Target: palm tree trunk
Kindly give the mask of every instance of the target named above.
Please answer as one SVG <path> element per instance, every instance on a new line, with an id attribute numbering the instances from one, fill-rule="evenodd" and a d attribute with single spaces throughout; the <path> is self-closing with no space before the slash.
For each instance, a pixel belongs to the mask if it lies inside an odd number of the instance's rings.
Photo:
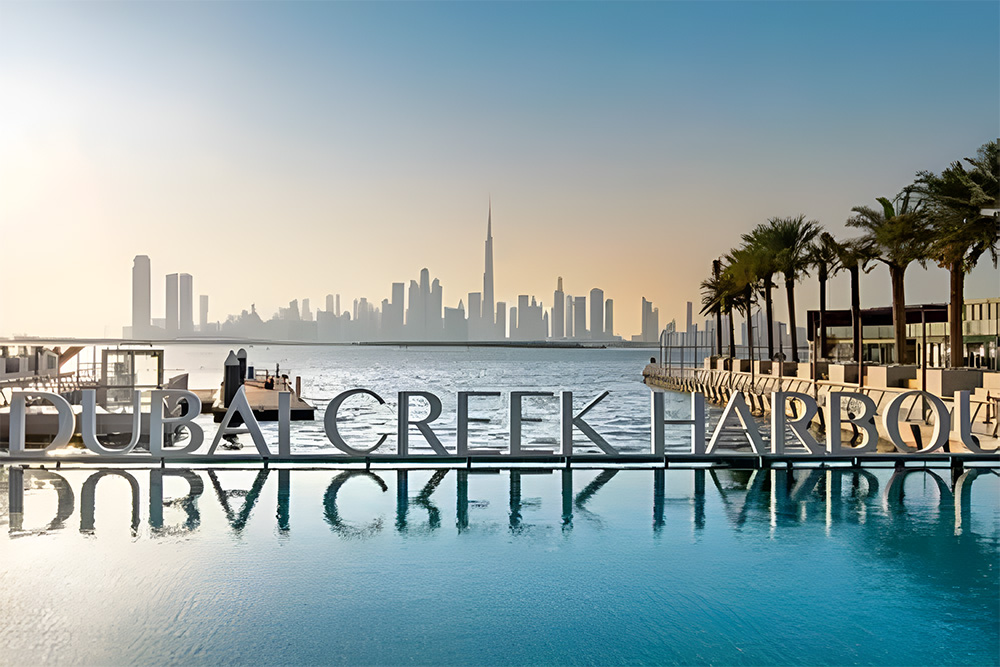
<path id="1" fill-rule="evenodd" d="M 957 260 L 949 267 L 950 275 L 949 331 L 950 345 L 950 366 L 954 368 L 965 366 L 964 341 L 962 331 L 962 316 L 964 309 L 964 272 L 960 264 Z"/>
<path id="2" fill-rule="evenodd" d="M 716 354 L 721 358 L 723 351 L 722 313 L 722 307 L 715 309 L 716 321 Z M 713 260 L 713 275 L 717 285 L 721 278 L 721 260 Z"/>
<path id="3" fill-rule="evenodd" d="M 905 268 L 890 265 L 889 268 L 891 281 L 894 335 L 894 345 L 896 353 L 896 364 L 909 364 L 909 358 L 906 347 L 906 324 L 904 278 Z"/>
<path id="4" fill-rule="evenodd" d="M 765 276 L 764 291 L 765 305 L 766 327 L 767 336 L 768 358 L 770 360 L 774 358 L 773 327 L 772 298 L 771 275 Z"/>
<path id="5" fill-rule="evenodd" d="M 729 343 L 728 345 L 729 349 L 730 365 L 733 359 L 735 359 L 736 353 L 734 331 L 734 323 L 732 315 L 732 311 L 731 309 L 726 312 L 728 322 L 729 336 Z"/>
<path id="6" fill-rule="evenodd" d="M 863 383 L 862 353 L 862 333 L 860 299 L 860 269 L 858 265 L 849 267 L 849 271 L 851 283 L 851 301 L 852 327 L 854 354 L 855 361 L 857 365 L 859 385 Z"/>
<path id="7" fill-rule="evenodd" d="M 792 351 L 792 361 L 797 363 L 799 362 L 795 313 L 794 292 L 794 280 L 786 278 L 785 283 L 788 306 L 789 328 Z"/>
<path id="8" fill-rule="evenodd" d="M 749 283 L 746 287 L 746 313 L 747 325 L 748 359 L 750 362 L 752 370 L 754 341 L 753 334 L 752 309 L 751 304 L 753 288 Z"/>
<path id="9" fill-rule="evenodd" d="M 818 324 L 819 328 L 818 343 L 818 350 L 815 357 L 819 360 L 825 358 L 827 341 L 825 325 L 825 313 L 827 306 L 826 300 L 827 292 L 827 273 L 824 265 L 819 272 L 819 283 L 820 287 L 819 298 L 819 319 Z"/>

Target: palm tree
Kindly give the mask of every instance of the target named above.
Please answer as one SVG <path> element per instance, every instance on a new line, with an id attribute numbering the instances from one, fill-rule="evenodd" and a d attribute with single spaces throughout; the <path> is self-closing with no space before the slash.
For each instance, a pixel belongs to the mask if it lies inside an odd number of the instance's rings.
<path id="1" fill-rule="evenodd" d="M 975 158 L 964 158 L 970 167 L 968 171 L 961 161 L 954 162 L 938 176 L 926 171 L 917 173 L 917 191 L 927 199 L 931 227 L 933 231 L 929 252 L 938 265 L 948 270 L 950 275 L 949 335 L 951 342 L 950 365 L 955 368 L 964 365 L 963 338 L 961 324 L 964 307 L 964 276 L 974 268 L 982 255 L 988 251 L 996 268 L 1000 241 L 1000 217 L 986 214 L 983 208 L 997 208 L 1000 200 L 1000 158 L 997 141 L 992 141 L 980 147 Z"/>
<path id="2" fill-rule="evenodd" d="M 801 277 L 806 275 L 809 264 L 809 250 L 814 239 L 821 229 L 817 221 L 806 221 L 804 214 L 795 217 L 783 218 L 773 218 L 768 221 L 770 248 L 777 270 L 783 273 L 786 291 L 793 362 L 799 362 L 797 331 L 795 315 L 794 284 Z"/>
<path id="3" fill-rule="evenodd" d="M 928 256 L 929 234 L 927 219 L 921 202 L 911 199 L 912 188 L 907 188 L 892 201 L 883 197 L 877 199 L 882 208 L 878 210 L 865 206 L 858 206 L 851 208 L 855 215 L 848 219 L 846 225 L 864 230 L 863 240 L 877 253 L 877 259 L 887 265 L 891 279 L 894 337 L 897 363 L 904 364 L 910 363 L 906 342 L 904 274 L 908 266 L 915 261 L 924 265 Z"/>
<path id="4" fill-rule="evenodd" d="M 752 365 L 754 357 L 754 343 L 752 313 L 752 307 L 754 303 L 753 293 L 760 290 L 760 277 L 764 272 L 768 261 L 767 254 L 762 248 L 744 245 L 729 252 L 726 256 L 728 264 L 725 271 L 732 283 L 732 288 L 735 294 L 733 306 L 746 317 L 747 330 L 748 359 Z"/>
<path id="5" fill-rule="evenodd" d="M 859 238 L 836 244 L 837 260 L 841 268 L 848 271 L 850 276 L 851 288 L 852 337 L 855 363 L 857 364 L 859 384 L 863 384 L 862 355 L 862 330 L 860 300 L 860 276 L 861 270 L 867 272 L 869 264 L 874 258 L 874 253 L 870 245 Z"/>
<path id="6" fill-rule="evenodd" d="M 826 357 L 826 349 L 827 343 L 825 321 L 827 305 L 827 281 L 841 269 L 840 258 L 841 246 L 829 232 L 823 231 L 819 235 L 810 252 L 810 262 L 817 270 L 817 275 L 819 283 L 819 320 L 818 325 L 819 333 L 816 358 L 821 359 Z"/>
<path id="7" fill-rule="evenodd" d="M 745 248 L 753 251 L 756 255 L 754 263 L 757 282 L 764 299 L 768 355 L 768 359 L 774 358 L 773 309 L 772 289 L 774 285 L 772 279 L 777 270 L 772 249 L 774 244 L 772 236 L 773 228 L 766 224 L 759 224 L 754 230 L 741 236 Z"/>
<path id="8" fill-rule="evenodd" d="M 725 315 L 728 319 L 729 335 L 729 355 L 731 359 L 735 357 L 735 343 L 732 311 L 739 297 L 738 293 L 739 289 L 729 272 L 721 270 L 701 283 L 702 299 L 702 307 L 700 313 L 705 314 Z"/>

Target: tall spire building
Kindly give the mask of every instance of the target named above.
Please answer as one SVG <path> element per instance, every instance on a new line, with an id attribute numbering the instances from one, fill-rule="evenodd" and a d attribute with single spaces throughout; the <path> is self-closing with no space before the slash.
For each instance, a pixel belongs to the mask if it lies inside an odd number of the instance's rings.
<path id="1" fill-rule="evenodd" d="M 485 330 L 492 331 L 495 324 L 494 309 L 495 305 L 494 294 L 493 244 L 491 225 L 491 200 L 489 204 L 487 237 L 485 243 L 485 265 L 481 312 Z"/>

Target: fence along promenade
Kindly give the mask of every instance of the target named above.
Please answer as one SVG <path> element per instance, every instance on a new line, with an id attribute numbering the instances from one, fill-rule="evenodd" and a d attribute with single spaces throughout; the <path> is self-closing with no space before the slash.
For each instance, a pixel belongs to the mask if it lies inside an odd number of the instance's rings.
<path id="1" fill-rule="evenodd" d="M 901 419 L 911 427 L 901 431 L 905 440 L 919 449 L 921 444 L 928 442 L 937 414 L 928 408 L 925 396 L 918 391 L 907 387 L 888 387 L 802 378 L 792 375 L 776 375 L 739 371 L 649 363 L 643 371 L 644 382 L 649 386 L 686 393 L 700 392 L 712 403 L 725 405 L 736 392 L 742 392 L 754 416 L 764 417 L 772 413 L 773 394 L 780 392 L 794 392 L 811 396 L 820 407 L 813 419 L 813 424 L 820 429 L 826 429 L 826 407 L 830 392 L 860 393 L 872 399 L 876 408 L 876 416 L 881 417 L 884 409 L 892 399 L 902 394 L 913 394 L 912 399 L 904 401 Z M 1000 451 L 1000 440 L 998 436 L 1000 397 L 987 394 L 987 399 L 970 397 L 971 430 L 983 449 Z M 954 430 L 945 448 L 952 454 L 968 451 Z M 875 420 L 881 438 L 888 441 L 880 444 L 879 451 L 894 450 L 879 418 Z M 955 396 L 938 396 L 946 405 L 953 425 L 955 421 Z M 784 409 L 793 417 L 797 416 L 796 401 L 789 401 Z M 841 405 L 845 418 L 852 407 L 850 401 Z M 846 430 L 853 432 L 848 422 L 844 422 Z"/>

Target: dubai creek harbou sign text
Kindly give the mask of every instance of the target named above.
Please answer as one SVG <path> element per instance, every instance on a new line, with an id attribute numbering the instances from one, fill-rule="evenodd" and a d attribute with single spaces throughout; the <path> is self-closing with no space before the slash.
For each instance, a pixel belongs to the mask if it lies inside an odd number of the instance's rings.
<path id="1" fill-rule="evenodd" d="M 324 417 L 325 433 L 331 444 L 348 457 L 406 458 L 477 457 L 570 457 L 580 454 L 579 447 L 596 448 L 605 456 L 623 459 L 665 455 L 665 426 L 682 425 L 690 431 L 690 449 L 685 453 L 669 452 L 675 458 L 724 455 L 721 435 L 729 429 L 742 433 L 754 455 L 795 455 L 810 458 L 875 455 L 879 433 L 875 422 L 877 407 L 872 399 L 861 393 L 831 392 L 826 399 L 826 442 L 818 442 L 808 428 L 820 408 L 814 397 L 793 391 L 772 393 L 772 409 L 770 442 L 766 444 L 742 392 L 732 394 L 712 435 L 706 438 L 705 398 L 701 393 L 691 394 L 691 419 L 665 420 L 664 393 L 652 391 L 649 452 L 618 452 L 587 420 L 587 414 L 609 394 L 605 392 L 579 410 L 570 391 L 559 392 L 559 451 L 522 446 L 523 409 L 526 401 L 555 396 L 553 392 L 511 391 L 509 395 L 509 445 L 506 451 L 470 446 L 470 422 L 482 423 L 490 420 L 470 417 L 474 400 L 502 395 L 496 391 L 465 391 L 457 393 L 457 438 L 446 446 L 435 432 L 433 423 L 442 415 L 442 400 L 426 390 L 398 392 L 396 452 L 378 452 L 388 435 L 367 442 L 347 441 L 338 430 L 338 414 L 344 404 L 367 396 L 384 405 L 386 400 L 370 389 L 357 388 L 340 393 L 328 403 Z M 149 458 L 185 456 L 226 459 L 216 452 L 224 436 L 247 432 L 261 458 L 296 459 L 291 440 L 290 393 L 279 393 L 277 443 L 267 443 L 241 386 L 221 422 L 206 452 L 199 453 L 206 439 L 204 429 L 194 421 L 202 406 L 196 393 L 173 389 L 151 391 L 148 425 Z M 994 454 L 996 450 L 983 450 L 972 436 L 969 392 L 955 392 L 954 417 L 939 396 L 913 390 L 895 395 L 882 410 L 883 433 L 900 453 L 923 455 L 943 450 L 951 432 L 973 454 Z M 76 415 L 68 402 L 57 394 L 45 392 L 14 392 L 10 412 L 10 458 L 44 457 L 68 445 L 75 430 Z M 84 391 L 80 429 L 84 446 L 99 456 L 121 456 L 134 450 L 141 437 L 141 393 L 134 392 L 130 443 L 112 448 L 98 441 L 96 392 Z M 51 402 L 58 414 L 57 434 L 45 448 L 25 448 L 26 400 L 29 396 Z M 926 446 L 918 450 L 908 445 L 901 436 L 899 418 L 904 403 L 923 397 L 934 414 L 934 430 Z M 409 449 L 413 429 L 426 441 L 432 453 L 413 455 Z M 185 426 L 190 435 L 180 446 L 169 446 L 163 435 Z M 420 419 L 411 415 L 412 399 L 425 400 L 430 411 Z M 842 427 L 853 425 L 858 435 L 856 445 L 842 442 Z M 801 407 L 789 418 L 784 407 L 792 399 Z M 849 403 L 851 410 L 845 419 L 841 409 Z M 790 443 L 796 443 L 795 453 L 786 449 Z"/>

